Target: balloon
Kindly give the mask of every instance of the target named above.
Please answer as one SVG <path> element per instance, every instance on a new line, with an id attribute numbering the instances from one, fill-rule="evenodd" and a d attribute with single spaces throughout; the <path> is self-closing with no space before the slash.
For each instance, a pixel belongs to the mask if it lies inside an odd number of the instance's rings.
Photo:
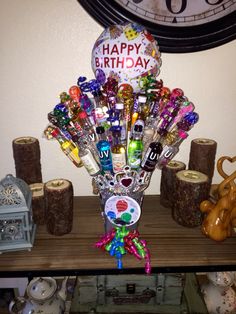
<path id="1" fill-rule="evenodd" d="M 160 71 L 161 61 L 159 49 L 157 43 L 152 35 L 140 25 L 132 23 L 127 23 L 120 25 L 113 25 L 105 29 L 96 41 L 92 51 L 92 59 L 91 64 L 96 78 L 101 84 L 110 77 L 117 79 L 120 87 L 121 84 L 130 84 L 136 93 L 142 89 L 141 79 L 149 75 L 157 76 Z"/>

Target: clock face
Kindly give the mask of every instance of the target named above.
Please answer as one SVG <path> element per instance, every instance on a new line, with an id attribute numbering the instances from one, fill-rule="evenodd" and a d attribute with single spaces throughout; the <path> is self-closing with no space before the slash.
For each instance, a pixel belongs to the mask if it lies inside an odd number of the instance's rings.
<path id="1" fill-rule="evenodd" d="M 236 0 L 108 0 L 77 0 L 97 22 L 106 27 L 115 24 L 119 24 L 123 22 L 134 22 L 143 25 L 156 39 L 160 47 L 160 52 L 192 52 L 207 49 L 221 45 L 236 38 Z"/>
<path id="2" fill-rule="evenodd" d="M 114 0 L 119 4 L 127 10 L 132 13 L 134 13 L 141 18 L 148 21 L 159 24 L 173 26 L 173 24 L 180 26 L 190 26 L 199 25 L 216 20 L 225 16 L 233 12 L 236 8 L 236 1 L 220 0 L 166 0 L 162 1 L 154 0 L 135 0 L 131 1 L 123 0 Z"/>

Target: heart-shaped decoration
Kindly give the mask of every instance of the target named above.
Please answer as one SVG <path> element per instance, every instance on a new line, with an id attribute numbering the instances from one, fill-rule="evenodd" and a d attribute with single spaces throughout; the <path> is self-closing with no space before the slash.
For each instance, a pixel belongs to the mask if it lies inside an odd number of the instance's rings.
<path id="1" fill-rule="evenodd" d="M 133 183 L 133 179 L 131 178 L 122 178 L 120 182 L 121 185 L 127 188 Z"/>
<path id="2" fill-rule="evenodd" d="M 228 156 L 222 156 L 217 162 L 217 169 L 220 175 L 225 179 L 229 177 L 229 175 L 225 173 L 225 171 L 223 169 L 223 165 L 225 161 L 226 160 L 231 163 L 232 163 L 236 162 L 236 156 L 232 157 L 232 158 Z"/>
<path id="3" fill-rule="evenodd" d="M 116 209 L 117 207 L 118 212 L 122 212 L 126 210 L 128 208 L 128 204 L 126 200 L 118 200 L 116 204 Z"/>

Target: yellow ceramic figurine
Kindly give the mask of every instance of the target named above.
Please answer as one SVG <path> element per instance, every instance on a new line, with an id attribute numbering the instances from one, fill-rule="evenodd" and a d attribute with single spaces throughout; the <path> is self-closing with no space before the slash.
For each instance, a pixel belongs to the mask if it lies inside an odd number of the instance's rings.
<path id="1" fill-rule="evenodd" d="M 205 215 L 202 225 L 202 232 L 207 236 L 216 241 L 222 241 L 231 236 L 233 227 L 236 227 L 236 186 L 235 182 L 236 176 L 236 170 L 229 176 L 223 171 L 222 166 L 225 159 L 231 162 L 236 161 L 236 157 L 232 158 L 227 156 L 223 156 L 218 160 L 217 167 L 218 171 L 224 179 L 218 186 L 218 200 L 215 202 L 207 200 L 203 201 L 200 205 L 200 209 Z"/>

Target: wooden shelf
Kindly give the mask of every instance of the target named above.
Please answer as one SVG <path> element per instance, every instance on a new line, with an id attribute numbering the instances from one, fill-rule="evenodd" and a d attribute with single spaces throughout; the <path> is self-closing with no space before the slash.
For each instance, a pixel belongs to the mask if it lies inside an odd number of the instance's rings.
<path id="1" fill-rule="evenodd" d="M 71 233 L 60 237 L 53 236 L 48 234 L 45 226 L 37 226 L 36 237 L 33 249 L 30 251 L 7 252 L 0 255 L 0 277 L 12 277 L 44 275 L 58 276 L 59 275 L 107 274 L 124 273 L 144 273 L 144 260 L 139 261 L 133 256 L 128 255 L 123 258 L 124 269 L 120 271 L 116 269 L 116 264 L 115 259 L 105 252 L 95 248 L 94 244 L 104 232 L 103 220 L 102 219 L 98 197 L 75 197 L 74 202 L 74 210 L 73 229 Z M 139 225 L 139 230 L 141 237 L 146 240 L 151 253 L 152 268 L 154 272 L 186 272 L 236 270 L 236 236 L 219 243 L 205 237 L 201 232 L 200 227 L 194 228 L 187 228 L 179 225 L 171 218 L 171 209 L 160 206 L 159 200 L 159 196 L 145 196 L 142 213 Z"/>

